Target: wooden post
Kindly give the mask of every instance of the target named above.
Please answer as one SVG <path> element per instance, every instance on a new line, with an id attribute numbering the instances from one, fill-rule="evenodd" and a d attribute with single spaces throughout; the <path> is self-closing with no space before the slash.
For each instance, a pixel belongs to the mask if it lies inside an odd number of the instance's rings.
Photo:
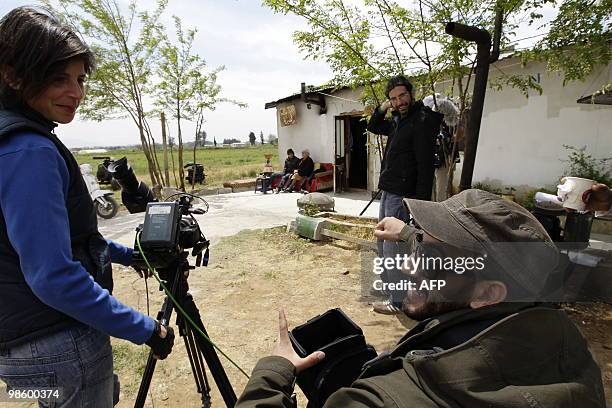
<path id="1" fill-rule="evenodd" d="M 163 145 L 163 160 L 164 168 L 165 182 L 166 186 L 170 186 L 169 178 L 168 159 L 167 144 L 165 115 L 162 111 L 161 116 L 162 135 Z"/>

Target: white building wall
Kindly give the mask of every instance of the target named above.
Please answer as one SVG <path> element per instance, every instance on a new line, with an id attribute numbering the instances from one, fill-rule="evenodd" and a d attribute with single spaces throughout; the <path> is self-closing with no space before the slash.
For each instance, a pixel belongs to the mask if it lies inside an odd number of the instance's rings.
<path id="1" fill-rule="evenodd" d="M 515 58 L 497 63 L 498 67 L 508 74 L 532 75 L 539 78 L 543 91 L 542 95 L 530 90 L 528 99 L 516 89 L 506 87 L 499 91 L 487 89 L 474 172 L 473 181 L 486 181 L 493 185 L 516 186 L 519 191 L 530 188 L 555 185 L 567 167 L 568 151 L 562 146 L 566 144 L 578 147 L 587 146 L 587 151 L 596 157 L 608 157 L 612 155 L 612 105 L 577 104 L 576 100 L 597 90 L 611 82 L 610 67 L 601 67 L 583 82 L 572 82 L 563 86 L 561 76 L 556 73 L 547 73 L 543 63 L 532 63 L 523 69 Z M 501 74 L 495 67 L 490 72 L 490 80 Z"/>
<path id="2" fill-rule="evenodd" d="M 327 114 L 319 115 L 319 105 L 311 104 L 311 109 L 308 109 L 305 103 L 298 99 L 280 104 L 277 108 L 277 126 L 279 139 L 278 144 L 280 159 L 283 163 L 288 148 L 292 148 L 298 157 L 303 149 L 309 149 L 312 159 L 316 162 L 333 163 L 335 150 L 334 130 L 335 126 L 335 117 L 342 113 L 362 110 L 363 106 L 359 100 L 360 91 L 343 90 L 333 94 L 335 97 L 325 96 L 327 108 Z M 296 106 L 297 123 L 291 126 L 281 127 L 279 109 L 292 104 Z"/>

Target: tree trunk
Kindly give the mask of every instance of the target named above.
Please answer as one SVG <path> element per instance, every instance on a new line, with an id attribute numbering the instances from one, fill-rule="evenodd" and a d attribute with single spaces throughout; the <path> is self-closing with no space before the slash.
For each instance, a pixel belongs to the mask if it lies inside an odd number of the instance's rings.
<path id="1" fill-rule="evenodd" d="M 197 136 L 195 142 L 194 140 L 193 159 L 193 165 L 192 169 L 193 169 L 191 184 L 192 188 L 192 193 L 195 189 L 196 163 L 196 158 L 197 140 Z"/>
<path id="2" fill-rule="evenodd" d="M 165 115 L 162 111 L 161 116 L 162 135 L 163 151 L 163 162 L 164 166 L 165 184 L 168 186 L 170 186 L 169 174 L 168 163 L 167 140 L 166 129 L 166 124 Z"/>
<path id="3" fill-rule="evenodd" d="M 139 122 L 138 124 L 141 141 L 143 152 L 147 161 L 148 165 L 149 174 L 152 185 L 155 185 L 157 180 L 156 179 L 154 169 L 155 166 L 151 158 L 147 140 L 146 139 L 141 117 L 139 117 Z"/>
<path id="4" fill-rule="evenodd" d="M 176 172 L 175 161 L 174 159 L 173 148 L 174 147 L 170 146 L 170 154 L 171 158 L 173 175 L 176 187 L 178 188 L 179 184 L 178 183 Z"/>
<path id="5" fill-rule="evenodd" d="M 177 120 L 178 132 L 178 156 L 179 166 L 178 164 L 179 169 L 180 185 L 180 190 L 185 191 L 184 177 L 184 173 L 183 164 L 184 166 L 183 157 L 183 149 L 182 134 L 180 120 L 180 116 Z"/>

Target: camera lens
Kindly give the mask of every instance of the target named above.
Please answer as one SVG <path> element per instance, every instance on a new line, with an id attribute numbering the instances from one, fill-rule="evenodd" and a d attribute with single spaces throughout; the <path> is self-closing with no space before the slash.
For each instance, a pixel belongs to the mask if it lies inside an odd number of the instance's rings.
<path id="1" fill-rule="evenodd" d="M 122 190 L 121 196 L 123 203 L 130 213 L 145 212 L 147 203 L 157 201 L 149 187 L 143 182 L 138 180 L 135 175 L 133 170 L 128 162 L 126 156 L 108 165 L 108 170 L 121 186 Z"/>
<path id="2" fill-rule="evenodd" d="M 126 156 L 108 165 L 108 170 L 119 183 L 124 190 L 132 194 L 136 193 L 139 187 L 139 183 L 131 167 L 128 162 Z"/>

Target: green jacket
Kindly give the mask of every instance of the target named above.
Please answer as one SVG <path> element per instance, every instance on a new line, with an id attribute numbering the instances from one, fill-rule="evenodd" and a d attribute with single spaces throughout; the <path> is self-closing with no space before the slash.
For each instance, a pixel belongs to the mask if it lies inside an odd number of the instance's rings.
<path id="1" fill-rule="evenodd" d="M 324 407 L 395 407 L 518 407 L 534 408 L 538 407 L 571 408 L 605 407 L 601 372 L 588 350 L 585 339 L 563 311 L 544 307 L 521 307 L 516 304 L 503 304 L 475 310 L 462 310 L 449 313 L 418 325 L 407 333 L 390 353 L 367 364 L 360 377 L 349 388 L 343 388 L 332 394 L 326 402 Z M 289 361 L 281 357 L 266 357 L 259 361 L 236 407 L 294 407 L 291 397 L 295 376 L 295 369 Z M 443 350 L 436 345 L 457 341 L 456 345 Z M 464 341 L 465 333 L 476 333 Z"/>

